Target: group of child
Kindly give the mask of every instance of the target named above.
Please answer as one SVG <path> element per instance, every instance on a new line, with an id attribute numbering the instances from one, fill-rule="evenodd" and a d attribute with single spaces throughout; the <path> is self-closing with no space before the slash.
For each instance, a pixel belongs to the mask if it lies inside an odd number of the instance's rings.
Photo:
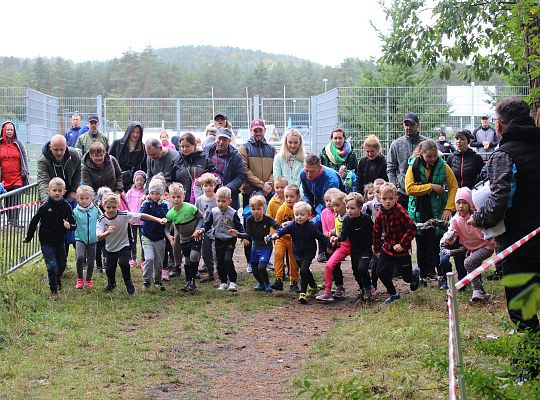
<path id="1" fill-rule="evenodd" d="M 412 243 L 418 228 L 399 202 L 396 187 L 380 178 L 366 186 L 364 195 L 355 192 L 345 193 L 337 189 L 329 189 L 325 195 L 326 208 L 321 213 L 322 230 L 310 220 L 312 213 L 310 205 L 301 200 L 300 188 L 281 177 L 276 178 L 274 184 L 275 193 L 268 203 L 263 195 L 253 195 L 249 202 L 251 214 L 242 225 L 237 212 L 231 206 L 231 190 L 226 187 L 216 188 L 216 176 L 207 172 L 197 180 L 203 191 L 194 204 L 185 201 L 185 192 L 182 184 L 174 183 L 167 187 L 164 179 L 153 177 L 145 193 L 146 174 L 138 170 L 134 175 L 134 185 L 126 195 L 132 211 L 127 210 L 118 194 L 100 188 L 97 203 L 92 187 L 81 185 L 76 192 L 78 205 L 73 211 L 64 200 L 65 183 L 57 177 L 49 182 L 49 199 L 40 207 L 30 223 L 25 242 L 31 241 L 39 222 L 39 237 L 48 272 L 50 291 L 55 296 L 61 285 L 61 277 L 66 267 L 65 239 L 67 230 L 76 231 L 76 289 L 93 288 L 92 275 L 99 243 L 103 243 L 106 251 L 106 266 L 107 284 L 103 290 L 108 293 L 116 288 L 116 268 L 120 267 L 127 293 L 136 293 L 130 271 L 137 254 L 133 241 L 140 237 L 143 254 L 143 290 L 147 290 L 153 283 L 158 290 L 165 290 L 162 281 L 162 269 L 168 243 L 172 249 L 176 266 L 184 264 L 186 282 L 183 291 L 196 291 L 196 279 L 202 252 L 208 274 L 207 281 L 214 281 L 215 269 L 220 280 L 216 290 L 236 292 L 238 288 L 233 256 L 238 238 L 252 244 L 249 264 L 257 283 L 254 290 L 268 292 L 283 290 L 286 264 L 289 268 L 290 291 L 299 293 L 299 302 L 304 304 L 322 289 L 316 299 L 324 303 L 345 297 L 341 264 L 350 255 L 352 271 L 359 288 L 355 301 L 371 301 L 380 279 L 388 292 L 387 304 L 401 298 L 393 283 L 395 271 L 410 285 L 411 291 L 416 291 L 421 281 L 419 268 L 411 266 Z M 443 238 L 441 255 L 448 255 L 445 248 L 459 239 L 461 252 L 468 251 L 463 265 L 468 272 L 493 253 L 494 240 L 484 240 L 480 230 L 467 223 L 473 206 L 470 188 L 460 188 L 456 197 L 457 212 L 450 221 L 450 228 Z M 328 256 L 324 272 L 324 285 L 318 286 L 310 269 L 317 252 L 317 241 L 325 246 Z M 485 292 L 478 277 L 473 283 L 473 301 L 485 300 Z M 271 284 L 268 268 L 274 246 L 274 269 L 275 281 Z"/>

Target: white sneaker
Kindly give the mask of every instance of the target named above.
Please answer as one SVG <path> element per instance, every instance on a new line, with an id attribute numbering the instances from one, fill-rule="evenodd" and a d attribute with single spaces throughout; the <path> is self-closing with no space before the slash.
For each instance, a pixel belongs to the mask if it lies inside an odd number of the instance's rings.
<path id="1" fill-rule="evenodd" d="M 218 286 L 217 290 L 223 291 L 227 290 L 227 283 L 222 283 Z"/>
<path id="2" fill-rule="evenodd" d="M 252 268 L 250 264 L 248 264 L 246 268 L 247 273 L 252 273 Z"/>
<path id="3" fill-rule="evenodd" d="M 231 292 L 236 292 L 237 290 L 237 284 L 233 282 L 230 282 L 229 286 L 228 286 L 227 290 Z"/>

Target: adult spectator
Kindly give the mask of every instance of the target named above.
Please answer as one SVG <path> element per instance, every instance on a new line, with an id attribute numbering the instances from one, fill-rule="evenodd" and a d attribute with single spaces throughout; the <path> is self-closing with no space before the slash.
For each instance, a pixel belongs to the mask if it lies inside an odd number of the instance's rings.
<path id="1" fill-rule="evenodd" d="M 66 131 L 64 135 L 65 136 L 68 147 L 74 147 L 78 139 L 84 132 L 81 132 L 81 118 L 79 114 L 76 113 L 71 116 L 71 128 Z"/>
<path id="2" fill-rule="evenodd" d="M 159 173 L 163 173 L 163 174 L 168 186 L 172 181 L 172 175 L 173 167 L 179 157 L 179 153 L 175 150 L 163 147 L 161 141 L 157 139 L 149 139 L 145 144 L 147 159 L 147 188 L 153 176 Z"/>
<path id="3" fill-rule="evenodd" d="M 194 204 L 196 197 L 195 191 L 196 179 L 206 172 L 213 172 L 214 168 L 213 164 L 201 150 L 197 150 L 197 145 L 195 136 L 188 132 L 181 135 L 179 140 L 180 154 L 173 167 L 172 176 L 172 181 L 181 183 L 185 191 L 185 201 Z"/>
<path id="4" fill-rule="evenodd" d="M 105 186 L 117 193 L 123 192 L 122 172 L 119 164 L 115 157 L 107 153 L 103 144 L 99 142 L 95 142 L 90 147 L 87 153 L 84 155 L 82 165 L 82 184 L 92 187 L 96 193 L 99 188 Z"/>
<path id="5" fill-rule="evenodd" d="M 289 129 L 284 136 L 281 150 L 275 155 L 273 165 L 273 173 L 275 177 L 285 177 L 289 184 L 294 184 L 298 186 L 303 194 L 302 183 L 300 178 L 300 174 L 303 169 L 305 155 L 303 143 L 303 138 L 300 132 L 296 129 Z"/>
<path id="6" fill-rule="evenodd" d="M 540 128 L 536 126 L 530 115 L 530 108 L 523 99 L 512 97 L 500 102 L 496 107 L 496 131 L 500 139 L 499 148 L 494 151 L 488 162 L 488 175 L 491 193 L 483 206 L 473 214 L 468 223 L 483 228 L 492 228 L 503 219 L 506 232 L 496 237 L 497 253 L 512 244 L 540 226 L 540 144 Z M 522 273 L 540 273 L 540 236 L 536 236 L 501 261 L 503 275 Z M 520 311 L 508 309 L 511 320 L 521 329 L 529 329 L 539 332 L 539 321 L 537 316 L 525 320 Z M 504 287 L 508 303 L 519 293 L 534 282 L 540 282 L 538 275 L 522 287 Z"/>
<path id="7" fill-rule="evenodd" d="M 147 164 L 147 157 L 145 147 L 142 141 L 143 133 L 143 125 L 139 122 L 133 120 L 128 126 L 123 137 L 114 141 L 108 154 L 115 157 L 119 164 L 122 172 L 122 179 L 123 187 L 125 191 L 129 190 L 133 182 L 133 174 L 139 170 L 146 172 Z"/>
<path id="8" fill-rule="evenodd" d="M 64 180 L 66 187 L 66 197 L 68 201 L 72 202 L 76 200 L 76 191 L 80 184 L 81 178 L 81 160 L 77 150 L 67 146 L 66 140 L 63 135 L 54 135 L 49 142 L 46 143 L 42 149 L 42 153 L 39 157 L 37 163 L 37 179 L 39 195 L 42 202 L 46 201 L 48 197 L 48 184 L 51 179 L 55 177 L 59 177 Z"/>
<path id="9" fill-rule="evenodd" d="M 89 130 L 78 138 L 75 146 L 80 152 L 81 156 L 84 156 L 89 149 L 92 144 L 97 141 L 102 143 L 107 151 L 109 150 L 108 138 L 103 135 L 103 133 L 99 132 L 99 120 L 98 116 L 90 116 L 88 124 Z"/>
<path id="10" fill-rule="evenodd" d="M 455 135 L 456 151 L 447 157 L 446 162 L 450 167 L 456 177 L 459 187 L 467 187 L 472 189 L 479 179 L 481 171 L 484 165 L 483 158 L 469 147 L 472 137 L 470 130 L 459 130 Z"/>
<path id="11" fill-rule="evenodd" d="M 346 140 L 347 137 L 345 131 L 339 126 L 332 130 L 330 137 L 330 141 L 321 152 L 320 155 L 321 165 L 329 167 L 338 172 L 342 166 L 345 166 L 346 170 L 355 171 L 358 163 L 356 155 L 353 150 L 350 142 Z"/>
<path id="12" fill-rule="evenodd" d="M 204 152 L 214 165 L 215 171 L 219 176 L 223 185 L 228 187 L 231 191 L 232 195 L 232 202 L 231 206 L 235 209 L 239 209 L 239 203 L 238 199 L 240 186 L 244 183 L 246 175 L 244 168 L 242 157 L 236 148 L 231 145 L 232 135 L 232 131 L 227 128 L 218 128 L 216 135 L 216 139 L 215 143 L 205 148 Z"/>
<path id="13" fill-rule="evenodd" d="M 437 147 L 439 152 L 444 155 L 450 154 L 454 152 L 455 152 L 455 148 L 451 143 L 447 141 L 446 133 L 444 131 L 440 131 L 438 132 L 438 136 Z"/>
<path id="14" fill-rule="evenodd" d="M 408 167 L 408 161 L 417 145 L 428 138 L 419 133 L 420 124 L 418 116 L 414 113 L 407 113 L 403 119 L 404 135 L 391 143 L 389 151 L 389 157 L 387 160 L 387 173 L 389 181 L 395 185 L 398 190 L 398 201 L 406 210 L 408 207 L 409 196 L 406 194 L 405 185 L 405 177 Z"/>
<path id="15" fill-rule="evenodd" d="M 356 172 L 356 182 L 355 191 L 363 195 L 365 185 L 369 183 L 373 183 L 376 179 L 381 178 L 388 182 L 387 169 L 387 165 L 386 158 L 380 153 L 381 149 L 381 145 L 379 139 L 374 135 L 369 135 L 364 141 L 363 145 L 364 151 L 366 155 L 359 160 Z"/>
<path id="16" fill-rule="evenodd" d="M 8 192 L 21 188 L 29 183 L 29 168 L 27 154 L 26 150 L 22 142 L 17 138 L 15 126 L 11 121 L 7 121 L 2 124 L 0 142 L 0 182 L 3 183 L 4 189 Z M 11 227 L 21 227 L 18 221 L 19 209 L 13 209 L 7 211 L 8 222 Z M 10 207 L 20 204 L 20 195 L 16 194 L 6 199 L 5 207 Z"/>
<path id="17" fill-rule="evenodd" d="M 481 126 L 477 128 L 473 131 L 473 137 L 470 146 L 476 149 L 478 153 L 482 155 L 485 160 L 487 160 L 498 144 L 498 140 L 497 135 L 495 131 L 490 125 L 488 115 L 481 116 Z"/>
<path id="18" fill-rule="evenodd" d="M 220 128 L 226 128 L 230 130 L 232 135 L 231 137 L 231 141 L 234 145 L 235 140 L 235 136 L 233 131 L 232 126 L 226 114 L 222 112 L 219 112 L 215 114 L 212 122 L 208 125 L 205 132 L 206 134 L 206 138 L 202 144 L 202 148 L 204 149 L 210 145 L 215 143 L 217 130 Z"/>

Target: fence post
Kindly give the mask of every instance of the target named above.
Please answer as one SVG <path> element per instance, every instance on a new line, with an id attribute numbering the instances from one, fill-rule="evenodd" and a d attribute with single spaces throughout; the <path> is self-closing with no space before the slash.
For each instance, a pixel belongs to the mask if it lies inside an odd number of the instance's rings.
<path id="1" fill-rule="evenodd" d="M 390 106 L 389 91 L 389 87 L 386 87 L 386 146 L 385 153 L 388 157 L 389 152 L 390 134 Z"/>
<path id="2" fill-rule="evenodd" d="M 460 337 L 457 302 L 456 297 L 455 279 L 453 271 L 446 274 L 448 282 L 449 312 L 450 329 L 452 330 L 453 338 L 453 343 L 450 343 L 453 347 L 456 363 L 455 365 L 458 372 L 457 377 L 457 381 L 459 389 L 459 396 L 460 400 L 466 400 L 466 394 L 464 381 L 462 371 L 463 364 L 461 348 Z M 455 392 L 452 393 L 453 389 L 451 384 L 450 391 L 450 399 L 454 398 Z M 452 368 L 452 359 L 449 363 L 449 368 Z"/>
<path id="3" fill-rule="evenodd" d="M 253 98 L 253 119 L 260 119 L 260 108 L 261 108 L 260 104 L 261 100 L 259 95 L 255 95 Z"/>
<path id="4" fill-rule="evenodd" d="M 178 136 L 180 135 L 181 127 L 181 99 L 177 98 L 176 101 L 176 131 Z M 212 117 L 213 119 L 213 114 Z"/>

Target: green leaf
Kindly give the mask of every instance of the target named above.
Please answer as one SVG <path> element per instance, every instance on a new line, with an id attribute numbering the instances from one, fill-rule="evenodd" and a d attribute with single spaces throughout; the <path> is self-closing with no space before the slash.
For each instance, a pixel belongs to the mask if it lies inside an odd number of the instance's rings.
<path id="1" fill-rule="evenodd" d="M 504 286 L 511 287 L 517 287 L 525 285 L 528 282 L 537 274 L 534 273 L 517 273 L 519 274 L 514 274 L 506 275 L 501 281 L 501 282 Z"/>
<path id="2" fill-rule="evenodd" d="M 513 310 L 520 310 L 524 319 L 529 319 L 535 316 L 538 312 L 540 308 L 540 283 L 534 283 L 522 291 L 514 298 L 509 302 L 509 308 Z"/>

